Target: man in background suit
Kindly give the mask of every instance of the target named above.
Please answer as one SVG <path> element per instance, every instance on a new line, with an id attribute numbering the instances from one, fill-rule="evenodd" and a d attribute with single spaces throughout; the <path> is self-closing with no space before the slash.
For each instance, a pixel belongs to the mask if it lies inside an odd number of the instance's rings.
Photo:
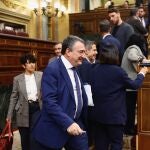
<path id="1" fill-rule="evenodd" d="M 82 66 L 81 64 L 78 68 L 81 78 L 83 82 L 83 83 L 87 85 L 88 84 L 88 80 L 89 70 L 91 66 L 91 64 L 95 64 L 96 62 L 96 60 L 97 50 L 95 41 L 86 40 L 88 41 L 85 42 L 85 49 L 86 47 L 85 54 L 85 59 L 83 61 Z M 94 124 L 93 111 L 93 106 L 89 105 L 91 106 L 88 106 L 88 141 L 90 150 L 92 150 L 94 147 L 94 128 L 95 128 L 94 126 L 95 122 Z"/>
<path id="2" fill-rule="evenodd" d="M 144 26 L 143 23 L 140 18 L 141 15 L 140 14 L 141 11 L 143 10 L 141 6 L 141 9 L 137 8 L 134 8 L 130 10 L 130 16 L 127 20 L 126 22 L 132 26 L 134 30 L 135 33 L 140 35 L 141 36 L 143 40 L 143 45 L 142 43 L 143 47 L 142 45 L 143 52 L 146 57 L 148 56 L 148 47 L 147 40 L 148 34 L 147 30 Z"/>
<path id="3" fill-rule="evenodd" d="M 84 41 L 80 38 L 76 36 L 69 36 L 62 42 L 62 56 L 58 59 L 54 60 L 53 62 L 49 63 L 43 74 L 42 87 L 43 108 L 42 109 L 41 115 L 36 125 L 33 130 L 33 136 L 35 144 L 32 150 L 61 150 L 62 147 L 65 147 L 66 150 L 88 150 L 88 144 L 87 135 L 85 130 L 87 107 L 87 97 L 84 89 L 83 84 L 75 70 L 77 66 L 82 64 L 83 59 L 85 52 L 85 46 Z"/>
<path id="4" fill-rule="evenodd" d="M 53 48 L 54 48 L 54 50 L 55 56 L 49 59 L 49 63 L 55 60 L 56 59 L 57 59 L 61 56 L 62 44 L 61 42 L 56 42 Z"/>
<path id="5" fill-rule="evenodd" d="M 85 58 L 83 60 L 82 66 L 81 64 L 78 68 L 81 78 L 83 82 L 83 83 L 87 83 L 88 77 L 88 71 L 90 64 L 92 64 L 96 63 L 96 60 L 97 50 L 95 41 L 93 41 L 87 40 L 85 43 Z"/>
<path id="6" fill-rule="evenodd" d="M 102 37 L 102 39 L 99 43 L 99 52 L 101 52 L 102 46 L 110 44 L 114 45 L 119 50 L 120 62 L 121 60 L 121 45 L 119 40 L 117 39 L 112 35 L 111 35 L 110 31 L 111 33 L 111 26 L 110 22 L 106 19 L 105 19 L 101 21 L 100 20 L 99 25 L 100 33 Z"/>

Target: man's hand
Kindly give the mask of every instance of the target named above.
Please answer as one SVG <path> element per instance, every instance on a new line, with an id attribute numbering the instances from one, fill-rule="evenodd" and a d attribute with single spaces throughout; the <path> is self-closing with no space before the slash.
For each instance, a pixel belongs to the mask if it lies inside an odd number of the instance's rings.
<path id="1" fill-rule="evenodd" d="M 77 136 L 75 135 L 80 135 L 86 132 L 87 131 L 82 130 L 77 123 L 75 123 L 71 124 L 67 129 L 67 132 L 71 135 Z"/>

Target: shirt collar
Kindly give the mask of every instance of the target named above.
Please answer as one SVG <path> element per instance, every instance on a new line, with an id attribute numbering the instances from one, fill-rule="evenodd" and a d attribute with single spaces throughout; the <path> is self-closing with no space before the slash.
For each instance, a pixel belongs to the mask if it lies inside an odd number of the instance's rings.
<path id="1" fill-rule="evenodd" d="M 108 33 L 104 35 L 103 38 L 103 39 L 107 36 L 112 34 Z"/>
<path id="2" fill-rule="evenodd" d="M 66 69 L 71 69 L 73 66 L 62 54 L 61 59 Z"/>

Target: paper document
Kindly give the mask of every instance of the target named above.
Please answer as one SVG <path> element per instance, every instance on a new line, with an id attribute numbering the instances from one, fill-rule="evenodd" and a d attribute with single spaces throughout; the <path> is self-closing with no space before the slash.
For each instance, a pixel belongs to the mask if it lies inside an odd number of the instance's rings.
<path id="1" fill-rule="evenodd" d="M 94 106 L 93 100 L 92 96 L 91 85 L 87 84 L 84 85 L 85 90 L 88 100 L 88 106 Z"/>

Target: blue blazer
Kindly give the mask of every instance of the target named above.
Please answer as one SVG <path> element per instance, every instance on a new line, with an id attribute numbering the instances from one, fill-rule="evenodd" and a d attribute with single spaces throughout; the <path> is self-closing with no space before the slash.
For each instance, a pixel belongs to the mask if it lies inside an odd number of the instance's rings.
<path id="1" fill-rule="evenodd" d="M 79 73 L 82 80 L 84 84 L 87 83 L 88 83 L 89 75 L 89 71 L 91 65 L 93 65 L 89 62 L 88 61 L 87 59 L 84 59 L 82 63 L 78 68 Z"/>
<path id="2" fill-rule="evenodd" d="M 61 59 L 59 58 L 48 64 L 48 65 L 43 74 L 42 85 L 42 95 L 43 105 L 40 118 L 39 119 L 37 123 L 33 129 L 33 137 L 40 143 L 48 147 L 53 148 L 60 148 L 64 146 L 70 135 L 67 133 L 67 129 L 71 124 L 75 122 L 74 118 L 76 107 L 75 101 L 72 84 L 70 78 L 66 69 Z M 83 107 L 80 120 L 81 119 L 82 123 L 78 125 L 83 129 L 84 129 L 84 125 L 86 121 L 87 105 L 87 97 L 83 87 L 82 82 L 81 84 L 83 101 Z"/>
<path id="3" fill-rule="evenodd" d="M 100 47 L 101 49 L 101 44 L 112 44 L 116 46 L 121 53 L 121 46 L 120 41 L 110 34 L 111 35 L 108 35 L 103 39 L 100 41 Z"/>
<path id="4" fill-rule="evenodd" d="M 100 53 L 102 46 L 106 44 L 107 46 L 107 44 L 111 44 L 117 47 L 119 51 L 119 55 L 121 60 L 122 58 L 122 48 L 119 40 L 114 37 L 114 36 L 110 34 L 111 35 L 107 35 L 104 39 L 102 39 L 99 44 L 100 45 L 99 50 Z"/>
<path id="5" fill-rule="evenodd" d="M 126 88 L 131 89 L 136 89 L 140 87 L 144 78 L 143 74 L 138 74 L 136 79 L 135 80 L 131 80 L 126 73 L 121 67 L 115 65 L 101 64 L 97 64 L 91 68 L 91 75 L 90 77 L 92 90 L 93 94 L 94 108 L 94 112 L 95 120 L 101 123 L 108 124 L 123 124 L 124 126 L 126 119 L 126 92 Z"/>
<path id="6" fill-rule="evenodd" d="M 89 83 L 89 75 L 90 69 L 92 66 L 92 65 L 87 59 L 83 59 L 83 60 L 82 64 L 78 67 L 78 71 L 81 78 L 84 84 Z M 94 64 L 99 63 L 97 59 Z"/>

